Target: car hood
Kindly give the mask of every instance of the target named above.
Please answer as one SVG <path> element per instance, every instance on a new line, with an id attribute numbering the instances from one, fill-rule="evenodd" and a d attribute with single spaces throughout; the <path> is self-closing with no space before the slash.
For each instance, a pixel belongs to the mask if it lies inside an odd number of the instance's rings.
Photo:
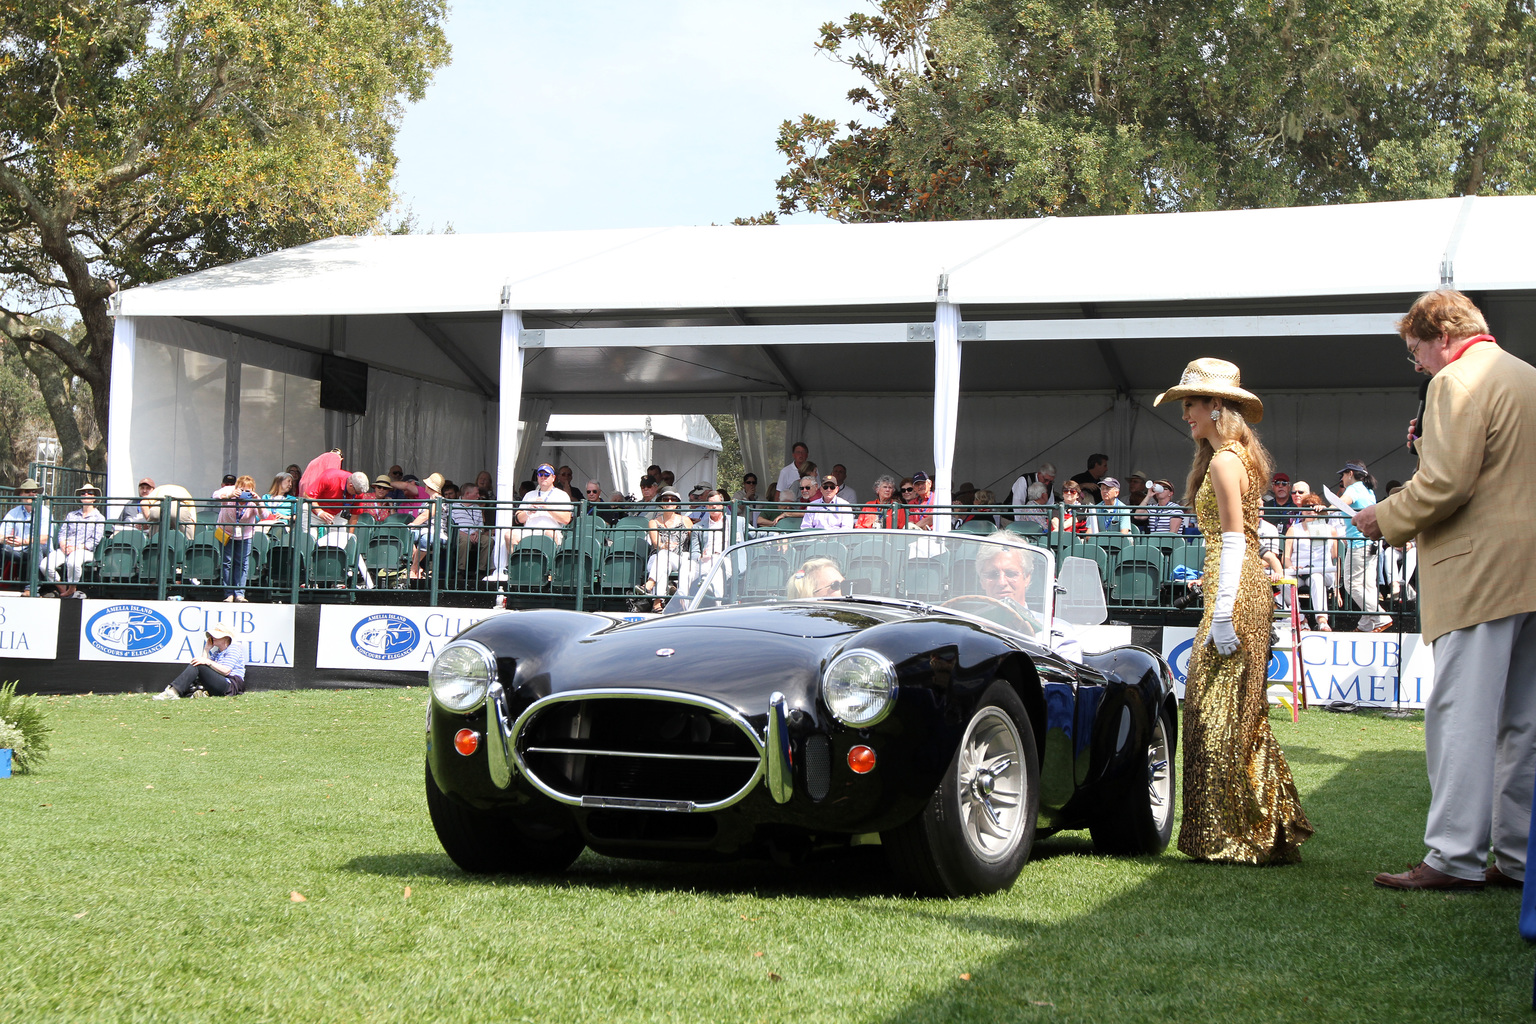
<path id="1" fill-rule="evenodd" d="M 763 713 L 773 691 L 806 698 L 816 685 L 827 653 L 863 629 L 912 614 L 902 609 L 854 606 L 837 602 L 821 601 L 706 610 L 679 614 L 616 627 L 573 640 L 547 662 L 549 693 L 588 688 L 640 688 L 666 690 L 713 697 L 748 715 Z"/>

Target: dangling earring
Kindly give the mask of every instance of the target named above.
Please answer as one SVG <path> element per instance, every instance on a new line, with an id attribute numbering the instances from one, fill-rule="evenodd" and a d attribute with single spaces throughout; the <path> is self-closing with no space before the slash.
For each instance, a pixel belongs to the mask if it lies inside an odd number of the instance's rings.
<path id="1" fill-rule="evenodd" d="M 1218 408 L 1212 408 L 1210 415 L 1210 419 L 1214 422 L 1219 422 L 1221 415 L 1221 410 Z"/>

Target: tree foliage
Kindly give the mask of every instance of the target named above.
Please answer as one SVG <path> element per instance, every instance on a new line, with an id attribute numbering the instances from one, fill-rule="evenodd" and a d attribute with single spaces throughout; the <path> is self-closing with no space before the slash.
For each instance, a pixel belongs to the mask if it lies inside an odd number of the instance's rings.
<path id="1" fill-rule="evenodd" d="M 106 422 L 113 337 L 108 301 L 114 290 L 175 276 L 326 236 L 372 230 L 391 201 L 394 139 L 405 101 L 418 99 L 449 51 L 441 29 L 446 0 L 0 0 L 0 328 L 42 383 L 44 400 L 74 377 L 85 383 L 96 422 Z M 68 463 L 104 466 L 104 442 L 91 443 L 60 404 L 47 402 Z M 83 328 L 76 342 L 34 315 L 61 304 L 74 306 Z"/>
<path id="2" fill-rule="evenodd" d="M 878 11 L 822 26 L 818 48 L 857 71 L 866 83 L 849 95 L 870 117 L 843 125 L 809 115 L 783 124 L 778 143 L 790 166 L 778 183 L 779 213 L 812 210 L 843 221 L 954 219 L 1243 208 L 1536 191 L 1536 15 L 1520 0 L 1278 0 L 1255 4 L 1230 0 L 877 0 Z"/>

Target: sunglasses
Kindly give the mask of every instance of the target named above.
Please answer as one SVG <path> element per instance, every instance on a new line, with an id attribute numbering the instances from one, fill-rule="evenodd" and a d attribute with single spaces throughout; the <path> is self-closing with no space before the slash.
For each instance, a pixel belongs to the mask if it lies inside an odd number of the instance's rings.
<path id="1" fill-rule="evenodd" d="M 800 489 L 801 492 L 810 492 L 816 489 L 813 487 L 802 486 Z"/>
<path id="2" fill-rule="evenodd" d="M 824 481 L 821 485 L 823 489 L 837 489 L 840 485 L 835 481 Z"/>
<path id="3" fill-rule="evenodd" d="M 911 486 L 903 486 L 900 490 L 904 493 L 910 493 L 914 491 L 914 488 Z"/>

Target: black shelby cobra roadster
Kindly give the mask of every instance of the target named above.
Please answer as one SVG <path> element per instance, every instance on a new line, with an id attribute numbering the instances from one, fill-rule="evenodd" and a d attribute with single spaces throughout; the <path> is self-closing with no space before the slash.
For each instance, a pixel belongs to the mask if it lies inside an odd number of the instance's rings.
<path id="1" fill-rule="evenodd" d="M 586 847 L 613 856 L 678 859 L 811 853 L 822 848 L 879 842 L 904 887 L 944 896 L 984 893 L 1009 887 L 1026 863 L 1035 835 L 1087 828 L 1097 848 L 1126 855 L 1161 852 L 1171 837 L 1177 707 L 1171 673 L 1157 653 L 1131 646 L 1083 655 L 1073 626 L 1103 621 L 1103 598 L 1094 564 L 1069 557 L 1058 575 L 1051 554 L 1012 535 L 862 530 L 779 534 L 733 546 L 703 568 L 697 588 L 657 618 L 627 623 L 602 614 L 550 609 L 497 614 L 465 630 L 440 652 L 430 672 L 426 770 L 427 805 L 439 839 L 454 863 L 469 872 L 560 871 Z"/>

